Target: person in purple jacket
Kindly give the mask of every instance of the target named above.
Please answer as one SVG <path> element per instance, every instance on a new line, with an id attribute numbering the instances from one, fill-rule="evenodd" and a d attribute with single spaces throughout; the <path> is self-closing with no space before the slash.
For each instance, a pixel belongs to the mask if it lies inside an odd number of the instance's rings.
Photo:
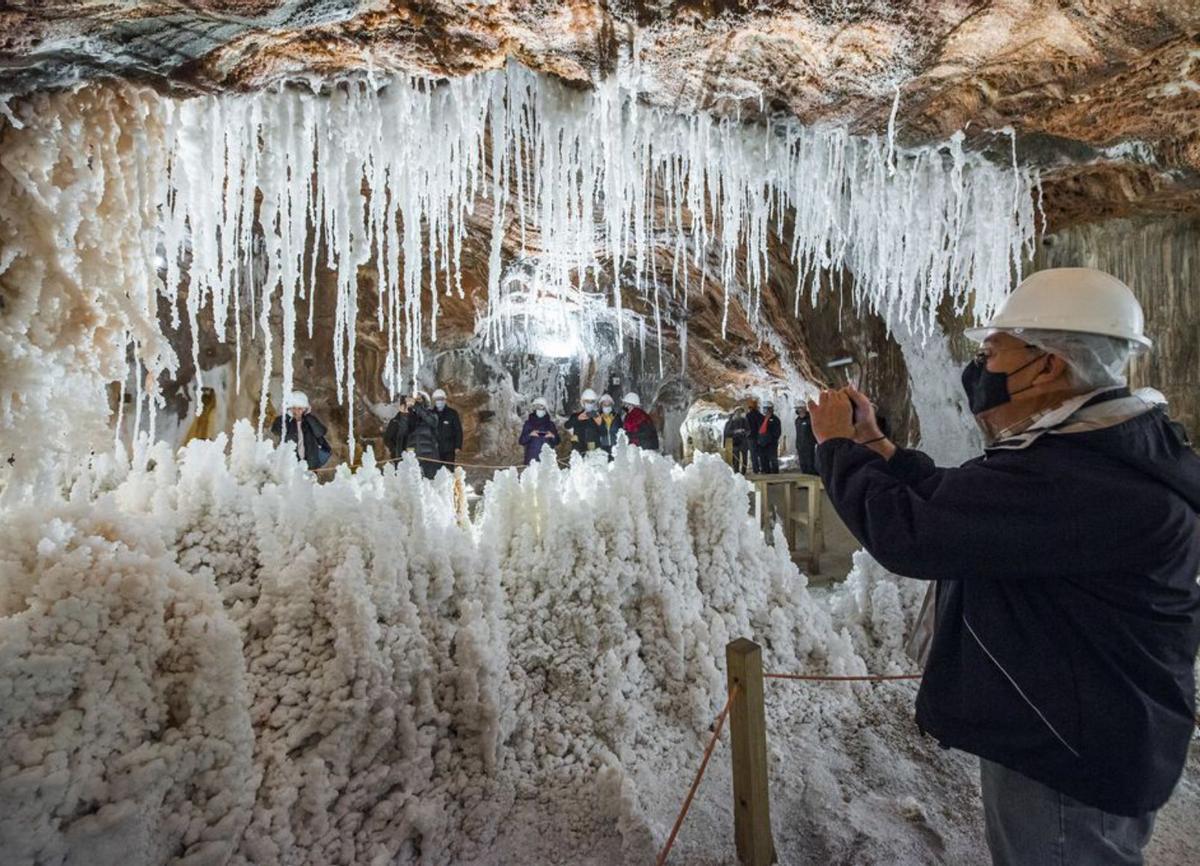
<path id="1" fill-rule="evenodd" d="M 524 464 L 528 465 L 539 457 L 544 446 L 556 447 L 559 443 L 560 439 L 556 424 L 549 415 L 547 403 L 544 399 L 539 397 L 532 402 L 533 410 L 526 421 L 519 438 L 519 444 L 524 445 Z"/>

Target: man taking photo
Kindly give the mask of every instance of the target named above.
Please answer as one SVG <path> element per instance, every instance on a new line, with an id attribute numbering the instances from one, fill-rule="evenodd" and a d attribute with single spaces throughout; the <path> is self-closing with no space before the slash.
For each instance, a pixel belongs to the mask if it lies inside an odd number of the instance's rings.
<path id="1" fill-rule="evenodd" d="M 927 455 L 895 447 L 879 430 L 869 399 L 855 390 L 826 391 L 810 407 L 821 476 L 836 510 L 860 542 L 881 564 L 899 575 L 936 581 L 933 631 L 916 707 L 917 726 L 944 744 L 979 756 L 987 843 L 996 866 L 1140 864 L 1159 807 L 1167 801 L 1181 775 L 1195 723 L 1194 665 L 1200 640 L 1200 463 L 1157 403 L 1129 393 L 1124 371 L 1131 354 L 1148 350 L 1141 308 L 1126 285 L 1099 270 L 1067 268 L 1041 271 L 1017 286 L 988 327 L 967 332 L 982 348 L 961 375 L 969 404 L 988 441 L 984 455 L 958 468 L 936 468 Z"/>

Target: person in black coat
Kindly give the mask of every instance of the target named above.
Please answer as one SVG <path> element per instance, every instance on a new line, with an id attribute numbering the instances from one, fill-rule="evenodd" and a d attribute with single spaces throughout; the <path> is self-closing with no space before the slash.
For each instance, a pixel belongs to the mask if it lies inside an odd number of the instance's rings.
<path id="1" fill-rule="evenodd" d="M 1162 409 L 1128 392 L 1119 373 L 1129 356 L 1131 340 L 1087 332 L 1044 337 L 1028 328 L 989 331 L 979 357 L 962 373 L 972 410 L 990 435 L 985 455 L 956 468 L 939 468 L 921 452 L 899 449 L 881 435 L 868 399 L 856 391 L 823 392 L 819 404 L 811 404 L 820 472 L 834 507 L 851 532 L 884 567 L 900 575 L 935 581 L 933 633 L 916 705 L 917 726 L 942 744 L 979 755 L 989 848 L 996 864 L 1057 862 L 1064 845 L 1072 863 L 1139 863 L 1158 808 L 1167 801 L 1183 770 L 1195 727 L 1195 662 L 1200 643 L 1200 459 L 1184 446 Z M 1136 308 L 1127 331 L 1140 335 L 1142 316 Z M 1091 306 L 1075 297 L 1072 308 L 1085 317 Z M 1029 303 L 1024 283 L 1011 297 Z"/>
<path id="2" fill-rule="evenodd" d="M 779 470 L 778 446 L 781 436 L 781 422 L 774 412 L 773 402 L 767 399 L 763 404 L 764 414 L 756 427 L 750 427 L 756 471 L 766 474 L 777 474 Z"/>
<path id="3" fill-rule="evenodd" d="M 726 423 L 723 432 L 723 440 L 730 443 L 731 451 L 731 464 L 733 471 L 745 474 L 750 467 L 750 440 L 747 422 L 744 409 L 737 407 Z"/>
<path id="4" fill-rule="evenodd" d="M 291 393 L 285 401 L 285 413 L 275 418 L 270 429 L 272 434 L 277 437 L 282 437 L 282 441 L 296 443 L 297 458 L 305 462 L 309 469 L 317 469 L 326 464 L 331 456 L 331 447 L 325 438 L 326 428 L 312 412 L 306 394 L 297 391 Z"/>
<path id="5" fill-rule="evenodd" d="M 750 453 L 753 473 L 762 473 L 759 452 L 755 445 L 759 429 L 762 424 L 764 416 L 759 409 L 759 404 L 757 399 L 752 398 L 748 400 L 745 416 L 748 434 L 747 447 Z"/>
<path id="6" fill-rule="evenodd" d="M 384 441 L 393 460 L 399 460 L 407 447 L 410 418 L 410 399 L 406 396 L 401 396 L 397 413 L 390 421 L 384 433 Z"/>
<path id="7" fill-rule="evenodd" d="M 813 434 L 811 419 L 806 407 L 799 405 L 796 409 L 795 430 L 795 441 L 798 460 L 798 467 L 800 472 L 811 475 L 817 473 L 816 458 L 816 440 Z"/>
<path id="8" fill-rule="evenodd" d="M 463 431 L 459 414 L 446 404 L 446 393 L 440 388 L 433 392 L 433 410 L 437 417 L 437 439 L 438 457 L 452 472 L 455 466 L 456 452 L 463 447 Z"/>
<path id="9" fill-rule="evenodd" d="M 427 395 L 419 392 L 415 397 L 409 410 L 409 419 L 405 444 L 407 450 L 413 451 L 419 462 L 423 475 L 430 479 L 434 478 L 442 465 L 438 443 L 439 418 L 429 404 Z"/>
<path id="10" fill-rule="evenodd" d="M 572 449 L 580 453 L 585 454 L 600 447 L 600 432 L 599 409 L 595 392 L 589 388 L 584 391 L 581 398 L 582 405 L 580 411 L 571 415 L 564 424 L 564 428 L 572 435 Z"/>

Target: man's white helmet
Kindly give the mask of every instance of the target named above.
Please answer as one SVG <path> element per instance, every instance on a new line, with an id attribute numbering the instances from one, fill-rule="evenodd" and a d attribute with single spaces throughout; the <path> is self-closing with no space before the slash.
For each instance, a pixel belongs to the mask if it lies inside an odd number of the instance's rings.
<path id="1" fill-rule="evenodd" d="M 597 397 L 595 391 L 590 388 L 586 388 L 583 392 L 581 396 L 581 400 L 585 402 L 590 401 L 596 401 Z"/>
<path id="2" fill-rule="evenodd" d="M 447 395 L 443 389 L 439 388 L 434 390 L 432 396 L 433 400 L 445 400 Z"/>
<path id="3" fill-rule="evenodd" d="M 1007 297 L 994 317 L 985 326 L 966 330 L 967 338 L 981 342 L 994 331 L 1010 332 L 1019 337 L 1023 330 L 1051 330 L 1093 334 L 1128 340 L 1137 352 L 1147 351 L 1153 344 L 1144 334 L 1144 316 L 1141 306 L 1128 286 L 1110 274 L 1091 268 L 1074 267 L 1045 269 L 1028 277 Z"/>
<path id="4" fill-rule="evenodd" d="M 301 391 L 292 391 L 285 399 L 284 409 L 289 410 L 295 408 L 299 408 L 305 410 L 310 410 L 310 404 L 306 394 Z"/>
<path id="5" fill-rule="evenodd" d="M 639 407 L 641 406 L 639 394 L 633 392 L 629 392 L 624 395 L 623 402 L 626 405 Z"/>
<path id="6" fill-rule="evenodd" d="M 548 407 L 547 401 L 541 397 L 536 397 L 532 402 L 532 407 L 536 409 L 539 408 L 546 410 Z"/>
<path id="7" fill-rule="evenodd" d="M 610 394 L 605 393 L 600 397 L 599 401 L 601 405 L 610 405 L 614 404 L 614 400 Z"/>

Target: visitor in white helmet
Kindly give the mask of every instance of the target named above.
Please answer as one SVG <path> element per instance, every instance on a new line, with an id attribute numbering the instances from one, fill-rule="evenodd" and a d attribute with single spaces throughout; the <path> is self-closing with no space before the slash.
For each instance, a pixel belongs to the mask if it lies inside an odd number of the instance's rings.
<path id="1" fill-rule="evenodd" d="M 437 457 L 440 465 L 453 472 L 456 462 L 456 455 L 463 445 L 463 430 L 459 413 L 453 408 L 447 405 L 446 392 L 439 387 L 432 393 L 433 410 L 436 420 Z"/>
<path id="2" fill-rule="evenodd" d="M 779 473 L 778 446 L 781 436 L 781 422 L 775 414 L 773 399 L 769 397 L 763 400 L 761 418 L 755 429 L 751 431 L 751 437 L 756 471 L 766 474 L 775 474 Z"/>
<path id="3" fill-rule="evenodd" d="M 980 756 L 986 838 L 995 864 L 1139 864 L 1158 809 L 1168 800 L 1183 770 L 1195 723 L 1194 663 L 1200 643 L 1200 459 L 1187 448 L 1161 406 L 1128 393 L 1124 367 L 1132 354 L 1149 350 L 1141 308 L 1129 288 L 1111 275 L 1085 268 L 1041 270 L 1017 287 L 987 326 L 967 331 L 982 346 L 961 377 L 968 401 L 988 440 L 986 454 L 958 468 L 939 469 L 921 453 L 897 448 L 879 432 L 869 399 L 852 388 L 825 392 L 810 405 L 821 475 L 835 508 L 859 541 L 883 566 L 900 575 L 936 581 L 932 632 L 916 712 L 919 728 L 943 744 Z"/>
<path id="4" fill-rule="evenodd" d="M 559 444 L 560 439 L 556 425 L 549 414 L 547 401 L 539 396 L 532 401 L 532 410 L 525 422 L 518 441 L 524 448 L 524 464 L 528 465 L 538 458 L 546 447 L 553 449 Z"/>
<path id="5" fill-rule="evenodd" d="M 611 460 L 612 451 L 623 428 L 624 419 L 622 413 L 616 410 L 614 398 L 610 394 L 606 393 L 599 398 L 600 413 L 597 417 L 599 427 L 598 436 L 598 446 L 608 454 Z"/>
<path id="6" fill-rule="evenodd" d="M 309 469 L 319 468 L 327 463 L 333 451 L 325 437 L 326 428 L 312 412 L 309 400 L 303 391 L 290 391 L 283 401 L 283 414 L 275 418 L 270 429 L 272 434 L 283 442 L 291 442 L 295 444 L 297 458 L 305 463 Z"/>
<path id="7" fill-rule="evenodd" d="M 596 450 L 600 447 L 600 424 L 596 392 L 590 388 L 586 388 L 581 395 L 581 409 L 566 420 L 564 426 L 572 437 L 572 448 L 581 453 L 585 453 Z"/>
<path id="8" fill-rule="evenodd" d="M 658 435 L 654 422 L 650 415 L 642 409 L 639 395 L 634 392 L 630 392 L 625 394 L 622 400 L 624 415 L 623 428 L 630 444 L 647 450 L 658 451 L 660 446 Z"/>

